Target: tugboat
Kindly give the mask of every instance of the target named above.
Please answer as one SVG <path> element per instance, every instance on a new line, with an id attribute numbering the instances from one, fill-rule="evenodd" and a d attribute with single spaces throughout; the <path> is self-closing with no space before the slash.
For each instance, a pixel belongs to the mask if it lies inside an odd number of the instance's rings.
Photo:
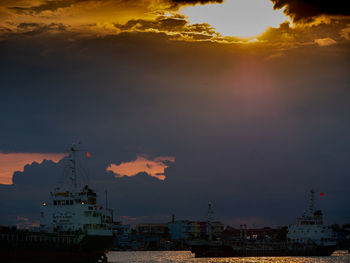
<path id="1" fill-rule="evenodd" d="M 329 256 L 336 250 L 336 242 L 335 235 L 332 229 L 323 225 L 323 213 L 319 210 L 315 211 L 314 207 L 315 199 L 315 190 L 310 190 L 310 205 L 308 211 L 298 219 L 297 224 L 292 224 L 287 227 L 287 232 L 283 240 L 275 240 L 267 239 L 259 240 L 247 238 L 246 230 L 242 229 L 240 238 L 232 238 L 220 240 L 212 240 L 210 228 L 208 231 L 209 235 L 209 240 L 194 240 L 187 243 L 196 257 L 272 257 L 295 256 Z M 209 219 L 207 224 L 210 226 Z"/>
<path id="2" fill-rule="evenodd" d="M 19 230 L 11 228 L 4 228 L 0 230 L 0 257 L 4 262 L 11 263 L 23 262 L 30 263 L 34 262 L 57 263 L 67 262 L 82 263 L 86 263 L 107 262 L 106 254 L 113 246 L 115 238 L 111 227 L 113 222 L 113 210 L 104 208 L 97 203 L 97 194 L 90 188 L 86 185 L 80 189 L 78 188 L 77 177 L 79 173 L 77 169 L 77 154 L 82 153 L 74 143 L 70 149 L 70 153 L 68 159 L 70 163 L 70 172 L 71 186 L 64 190 L 57 188 L 51 195 L 49 200 L 42 203 L 40 215 L 40 227 L 38 231 Z"/>

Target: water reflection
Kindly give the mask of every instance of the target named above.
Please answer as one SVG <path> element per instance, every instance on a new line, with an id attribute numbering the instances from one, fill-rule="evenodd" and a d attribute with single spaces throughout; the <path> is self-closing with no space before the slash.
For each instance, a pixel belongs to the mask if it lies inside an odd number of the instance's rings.
<path id="1" fill-rule="evenodd" d="M 137 251 L 133 252 L 110 252 L 108 255 L 108 262 L 115 263 L 239 263 L 269 263 L 267 262 L 276 263 L 350 263 L 350 255 L 341 253 L 333 255 L 329 257 L 264 257 L 256 258 L 258 257 L 236 258 L 194 258 L 194 256 L 191 252 L 187 251 Z"/>

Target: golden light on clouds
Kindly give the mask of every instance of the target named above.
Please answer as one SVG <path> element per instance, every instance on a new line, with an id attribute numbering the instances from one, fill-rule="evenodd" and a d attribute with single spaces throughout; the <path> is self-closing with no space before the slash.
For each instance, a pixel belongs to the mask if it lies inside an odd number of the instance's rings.
<path id="1" fill-rule="evenodd" d="M 336 44 L 336 41 L 331 38 L 324 38 L 320 39 L 315 39 L 314 42 L 318 44 L 318 45 L 322 47 L 326 46 L 330 46 L 331 45 Z"/>
<path id="2" fill-rule="evenodd" d="M 273 6 L 272 2 L 264 0 L 227 0 L 220 4 L 213 4 L 190 6 L 183 7 L 180 11 L 183 15 L 187 16 L 191 24 L 200 23 L 207 23 L 214 27 L 219 33 L 225 36 L 233 36 L 245 38 L 255 37 L 263 33 L 269 27 L 278 27 L 281 23 L 291 20 L 283 13 L 283 9 L 279 10 L 273 10 Z"/>
<path id="3" fill-rule="evenodd" d="M 170 156 L 164 157 L 157 157 L 153 159 L 150 159 L 142 155 L 138 155 L 136 160 L 129 162 L 121 163 L 120 165 L 112 164 L 108 167 L 107 166 L 107 171 L 111 171 L 117 175 L 117 177 L 130 176 L 134 176 L 140 173 L 144 172 L 160 180 L 165 180 L 164 170 L 169 166 L 169 163 L 175 162 L 175 157 Z"/>
<path id="4" fill-rule="evenodd" d="M 36 162 L 41 163 L 44 159 L 49 160 L 53 160 L 51 161 L 57 162 L 63 158 L 67 154 L 59 153 L 0 153 L 0 184 L 12 184 L 13 173 L 17 171 L 23 171 L 24 166 L 31 163 Z"/>

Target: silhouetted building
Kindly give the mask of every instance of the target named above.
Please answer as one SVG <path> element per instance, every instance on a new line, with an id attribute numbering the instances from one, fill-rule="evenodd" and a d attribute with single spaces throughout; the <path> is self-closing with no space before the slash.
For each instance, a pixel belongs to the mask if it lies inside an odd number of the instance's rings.
<path id="1" fill-rule="evenodd" d="M 140 223 L 136 225 L 136 232 L 140 234 L 161 235 L 164 235 L 168 233 L 169 233 L 168 224 L 164 223 Z"/>

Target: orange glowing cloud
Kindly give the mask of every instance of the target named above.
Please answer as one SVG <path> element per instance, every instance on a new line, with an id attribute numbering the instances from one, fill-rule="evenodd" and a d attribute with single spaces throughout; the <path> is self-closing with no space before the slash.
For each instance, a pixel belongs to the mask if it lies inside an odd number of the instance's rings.
<path id="1" fill-rule="evenodd" d="M 293 48 L 297 45 L 303 46 L 310 45 L 328 46 L 334 44 L 349 43 L 349 15 L 345 12 L 346 8 L 338 3 L 333 7 L 328 7 L 316 2 L 306 9 L 297 3 L 309 2 L 305 0 L 183 0 L 79 0 L 1 0 L 0 5 L 0 40 L 25 37 L 52 36 L 69 40 L 109 36 L 138 34 L 142 37 L 161 35 L 165 36 L 171 40 L 210 42 L 257 45 L 280 43 L 283 49 L 288 48 Z M 318 6 L 322 7 L 325 12 L 318 12 Z M 338 11 L 333 13 L 335 6 Z"/>
<path id="2" fill-rule="evenodd" d="M 141 155 L 137 155 L 137 159 L 133 161 L 129 162 L 121 163 L 120 165 L 112 164 L 106 168 L 107 171 L 112 171 L 117 177 L 130 176 L 134 176 L 139 173 L 144 172 L 160 180 L 165 180 L 164 170 L 169 166 L 169 163 L 175 162 L 175 157 L 171 156 L 165 156 L 167 157 L 162 156 L 151 159 Z"/>
<path id="3" fill-rule="evenodd" d="M 318 44 L 318 45 L 322 47 L 331 45 L 336 44 L 336 41 L 331 38 L 323 38 L 319 39 L 315 39 L 314 42 Z"/>
<path id="4" fill-rule="evenodd" d="M 63 158 L 67 154 L 61 153 L 0 153 L 0 184 L 12 184 L 13 173 L 17 171 L 23 171 L 24 166 L 31 163 L 36 162 L 41 163 L 44 159 L 51 160 L 57 162 Z"/>

